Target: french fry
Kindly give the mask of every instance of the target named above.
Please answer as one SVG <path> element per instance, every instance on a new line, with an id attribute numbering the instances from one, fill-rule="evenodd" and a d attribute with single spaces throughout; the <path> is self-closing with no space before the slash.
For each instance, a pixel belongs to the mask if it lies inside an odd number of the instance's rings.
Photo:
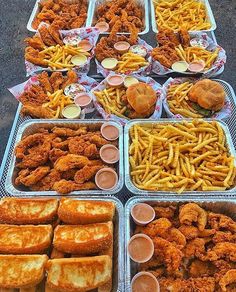
<path id="1" fill-rule="evenodd" d="M 130 128 L 130 149 L 129 153 L 130 159 L 130 172 L 131 178 L 135 186 L 143 190 L 158 191 L 162 190 L 169 191 L 174 191 L 181 193 L 186 190 L 193 191 L 219 191 L 231 188 L 235 185 L 236 170 L 235 163 L 235 157 L 230 156 L 226 147 L 222 148 L 218 146 L 219 142 L 223 138 L 225 144 L 225 135 L 220 125 L 216 121 L 208 122 L 201 120 L 194 120 L 191 122 L 172 123 L 162 124 L 142 125 L 136 124 Z"/>
<path id="2" fill-rule="evenodd" d="M 120 73 L 123 73 L 129 70 L 132 71 L 134 71 L 139 69 L 142 67 L 149 65 L 149 64 L 145 59 L 145 58 L 136 54 L 129 52 L 122 55 L 120 61 L 119 59 L 118 65 L 116 71 Z"/>

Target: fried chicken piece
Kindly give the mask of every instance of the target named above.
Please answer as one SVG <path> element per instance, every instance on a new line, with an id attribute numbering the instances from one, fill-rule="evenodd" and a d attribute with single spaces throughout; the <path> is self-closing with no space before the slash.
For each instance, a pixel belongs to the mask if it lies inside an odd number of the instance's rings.
<path id="1" fill-rule="evenodd" d="M 17 177 L 16 180 L 16 185 L 22 184 L 23 185 L 27 186 L 31 186 L 35 184 L 39 181 L 50 172 L 50 167 L 46 166 L 41 166 L 32 171 L 28 169 L 19 172 Z"/>
<path id="2" fill-rule="evenodd" d="M 63 150 L 68 150 L 68 145 L 69 141 L 67 140 L 63 141 L 60 137 L 56 137 L 56 138 L 52 140 L 52 147 L 55 148 Z"/>
<path id="3" fill-rule="evenodd" d="M 91 144 L 92 143 L 96 145 L 96 146 L 100 148 L 101 147 L 104 145 L 109 144 L 110 142 L 103 138 L 101 134 L 94 134 L 93 136 L 92 134 L 90 138 L 89 136 L 89 140 Z"/>
<path id="4" fill-rule="evenodd" d="M 71 169 L 71 170 L 64 172 L 61 173 L 61 178 L 67 180 L 74 180 L 74 177 L 76 173 L 78 170 L 79 169 Z"/>
<path id="5" fill-rule="evenodd" d="M 225 275 L 220 279 L 219 284 L 223 292 L 229 291 L 226 286 L 227 286 L 234 283 L 236 284 L 236 269 L 232 269 L 232 270 L 227 271 Z M 234 288 L 236 288 L 236 285 L 234 285 Z"/>
<path id="6" fill-rule="evenodd" d="M 61 21 L 61 23 L 57 22 L 53 22 L 48 28 L 48 31 L 51 36 L 54 40 L 55 42 L 61 46 L 65 45 L 64 44 L 61 38 L 61 36 L 59 32 L 59 31 L 63 24 Z"/>
<path id="7" fill-rule="evenodd" d="M 52 88 L 48 74 L 46 71 L 45 71 L 40 74 L 39 73 L 37 77 L 39 84 L 40 82 L 40 85 L 43 89 L 46 94 L 48 92 L 53 93 L 53 88 Z"/>
<path id="8" fill-rule="evenodd" d="M 87 165 L 89 164 L 89 160 L 87 157 L 79 155 L 72 154 L 68 154 L 65 156 L 61 157 L 55 162 L 54 167 L 56 170 L 61 171 L 67 171 L 74 168 L 82 168 Z"/>
<path id="9" fill-rule="evenodd" d="M 44 44 L 48 46 L 55 46 L 57 44 L 49 32 L 48 28 L 44 25 L 42 26 L 40 26 L 40 28 L 38 30 L 40 34 L 40 36 Z"/>
<path id="10" fill-rule="evenodd" d="M 178 270 L 180 266 L 182 258 L 183 258 L 183 254 L 180 249 L 176 248 L 173 244 L 166 240 L 159 237 L 155 237 L 153 240 L 154 246 L 154 255 L 159 257 L 162 259 L 166 266 L 168 274 Z"/>
<path id="11" fill-rule="evenodd" d="M 183 233 L 187 240 L 192 239 L 199 237 L 208 237 L 215 234 L 217 232 L 213 229 L 205 229 L 202 231 L 201 231 L 196 227 L 194 226 L 182 225 L 179 227 L 179 231 Z"/>
<path id="12" fill-rule="evenodd" d="M 179 36 L 181 44 L 184 48 L 189 47 L 190 45 L 190 36 L 188 30 L 187 30 L 184 28 L 180 28 L 179 31 Z"/>
<path id="13" fill-rule="evenodd" d="M 161 258 L 159 257 L 152 257 L 150 260 L 144 263 L 139 264 L 139 268 L 138 266 L 139 271 L 145 271 L 154 270 L 159 267 L 163 265 L 163 262 Z"/>
<path id="14" fill-rule="evenodd" d="M 39 66 L 46 67 L 48 66 L 48 61 L 44 60 L 44 57 L 41 53 L 40 55 L 40 51 L 35 49 L 32 47 L 26 47 L 25 52 L 25 57 L 26 61 L 30 62 L 31 63 Z"/>
<path id="15" fill-rule="evenodd" d="M 54 113 L 51 109 L 42 107 L 42 106 L 35 107 L 34 105 L 24 105 L 21 110 L 21 114 L 24 116 L 28 116 L 27 115 L 35 118 L 50 119 L 54 118 Z"/>
<path id="16" fill-rule="evenodd" d="M 40 51 L 44 49 L 46 48 L 44 47 L 46 47 L 41 38 L 37 35 L 36 35 L 32 37 L 29 37 L 24 40 L 27 45 L 34 48 L 35 49 Z"/>
<path id="17" fill-rule="evenodd" d="M 154 238 L 157 236 L 161 236 L 165 234 L 165 233 L 169 231 L 169 230 L 172 226 L 171 222 L 168 219 L 164 218 L 160 218 L 153 221 L 146 226 L 142 228 L 142 232 L 152 238 Z"/>
<path id="18" fill-rule="evenodd" d="M 155 60 L 159 62 L 164 66 L 168 68 L 171 68 L 172 64 L 180 60 L 180 59 L 174 48 L 169 45 L 166 45 L 152 49 L 151 55 L 153 58 Z"/>
<path id="19" fill-rule="evenodd" d="M 87 127 L 80 127 L 79 129 L 75 130 L 68 128 L 58 127 L 54 127 L 52 130 L 52 132 L 58 136 L 67 137 L 71 137 L 83 135 L 87 133 Z"/>
<path id="20" fill-rule="evenodd" d="M 44 6 L 42 10 L 39 14 L 38 12 L 37 18 L 41 21 L 39 22 L 44 22 L 48 23 L 49 21 L 49 23 L 53 21 L 56 17 L 56 15 L 53 10 L 49 10 L 45 7 Z"/>
<path id="21" fill-rule="evenodd" d="M 51 190 L 54 184 L 55 183 L 61 179 L 61 173 L 54 169 L 51 169 L 49 173 L 35 184 L 31 185 L 30 188 L 33 191 L 47 191 Z"/>
<path id="22" fill-rule="evenodd" d="M 233 234 L 230 232 L 229 231 L 225 232 L 220 231 L 216 231 L 215 235 L 213 237 L 212 241 L 215 243 L 225 242 L 229 242 L 236 243 L 236 234 Z"/>
<path id="23" fill-rule="evenodd" d="M 206 255 L 206 251 L 205 244 L 211 240 L 212 239 L 206 238 L 195 238 L 195 239 L 188 241 L 185 247 L 184 253 L 186 258 L 196 257 L 202 260 L 205 260 Z"/>
<path id="24" fill-rule="evenodd" d="M 196 260 L 193 260 L 189 267 L 189 273 L 190 277 L 195 277 L 193 278 L 200 277 L 205 277 L 214 276 L 215 273 L 217 269 L 216 268 L 211 262 L 207 261 L 205 261 L 205 262 L 198 259 L 194 259 Z"/>
<path id="25" fill-rule="evenodd" d="M 173 44 L 174 46 L 178 46 L 180 44 L 179 40 L 177 36 L 172 29 L 163 28 L 159 28 L 159 30 L 157 36 L 157 41 L 159 45 L 166 45 Z"/>
<path id="26" fill-rule="evenodd" d="M 202 231 L 204 230 L 207 223 L 207 212 L 202 208 L 196 204 L 194 203 L 189 203 L 180 207 L 179 214 L 179 219 L 181 224 L 190 225 L 194 224 L 192 223 L 197 223 L 198 228 L 201 232 Z"/>
<path id="27" fill-rule="evenodd" d="M 63 84 L 64 80 L 63 76 L 61 72 L 53 72 L 51 76 L 50 77 L 50 83 L 52 87 L 54 92 L 60 89 L 62 84 Z"/>
<path id="28" fill-rule="evenodd" d="M 207 251 L 207 259 L 211 261 L 215 261 L 219 259 L 224 259 L 232 261 L 236 261 L 236 245 L 235 243 L 225 242 L 219 242 L 221 243 L 217 243 L 211 250 Z"/>
<path id="29" fill-rule="evenodd" d="M 54 184 L 53 189 L 59 193 L 64 194 L 66 194 L 74 191 L 81 190 L 85 190 L 96 189 L 96 185 L 92 182 L 87 182 L 83 184 L 78 184 L 73 181 L 68 181 L 63 179 L 58 182 L 57 182 Z"/>
<path id="30" fill-rule="evenodd" d="M 55 163 L 57 159 L 63 156 L 66 156 L 68 153 L 68 151 L 64 151 L 60 149 L 56 148 L 54 148 L 50 150 L 49 155 L 49 160 L 53 163 Z"/>
<path id="31" fill-rule="evenodd" d="M 155 211 L 156 217 L 160 218 L 161 217 L 169 219 L 172 219 L 174 217 L 176 209 L 177 208 L 173 206 L 167 207 L 153 206 L 153 207 Z"/>
<path id="32" fill-rule="evenodd" d="M 73 20 L 70 24 L 71 29 L 78 28 L 82 27 L 84 24 L 87 17 L 87 13 L 85 12 L 82 14 L 81 14 L 73 19 Z"/>
<path id="33" fill-rule="evenodd" d="M 77 171 L 74 177 L 75 182 L 79 184 L 82 184 L 94 178 L 95 174 L 102 168 L 104 167 L 102 166 L 88 166 L 86 165 L 81 169 Z"/>
<path id="34" fill-rule="evenodd" d="M 43 90 L 39 85 L 32 84 L 29 88 L 20 95 L 19 100 L 23 105 L 36 106 L 41 106 L 41 105 L 49 100 L 48 97 Z"/>
<path id="35" fill-rule="evenodd" d="M 68 145 L 70 153 L 79 155 L 83 155 L 89 158 L 98 158 L 99 156 L 99 150 L 98 150 L 96 145 L 94 144 L 92 144 L 88 141 L 86 141 L 82 138 L 78 137 L 74 137 L 69 140 L 69 144 Z"/>
<path id="36" fill-rule="evenodd" d="M 72 71 L 68 71 L 67 76 L 65 77 L 61 87 L 61 89 L 65 90 L 63 89 L 67 88 L 65 87 L 71 84 L 76 83 L 78 79 L 77 75 L 75 71 L 71 70 Z"/>
<path id="37" fill-rule="evenodd" d="M 211 212 L 208 215 L 208 222 L 210 226 L 214 229 L 219 230 L 227 230 L 232 232 L 236 232 L 236 222 L 229 217 L 225 215 L 221 214 L 218 214 Z"/>

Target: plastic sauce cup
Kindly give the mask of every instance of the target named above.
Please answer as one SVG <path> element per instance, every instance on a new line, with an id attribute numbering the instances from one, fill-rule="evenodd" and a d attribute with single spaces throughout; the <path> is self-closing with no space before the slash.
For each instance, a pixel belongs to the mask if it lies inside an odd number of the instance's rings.
<path id="1" fill-rule="evenodd" d="M 131 210 L 131 215 L 134 221 L 137 225 L 143 226 L 149 223 L 154 220 L 155 216 L 155 211 L 150 205 L 143 203 L 139 203 L 135 205 L 134 205 Z"/>
<path id="2" fill-rule="evenodd" d="M 112 190 L 117 184 L 118 180 L 118 176 L 116 172 L 111 168 L 107 167 L 108 168 L 103 168 L 98 171 L 95 176 L 95 182 L 98 188 L 102 189 L 103 190 Z"/>
<path id="3" fill-rule="evenodd" d="M 117 139 L 118 139 L 119 135 L 119 129 L 115 126 L 112 124 L 108 122 L 104 123 L 102 124 L 104 125 L 102 125 L 100 130 L 102 135 L 106 140 L 113 141 Z"/>
<path id="4" fill-rule="evenodd" d="M 91 50 L 93 46 L 88 40 L 84 39 L 85 40 L 81 40 L 78 44 L 78 47 L 82 48 L 83 50 L 87 52 Z"/>
<path id="5" fill-rule="evenodd" d="M 70 104 L 72 105 L 69 105 L 64 108 L 63 107 L 62 113 L 63 117 L 67 118 L 68 119 L 76 119 L 80 117 L 81 112 L 81 108 L 74 104 Z"/>
<path id="6" fill-rule="evenodd" d="M 144 234 L 137 234 L 133 236 L 132 236 L 128 243 L 128 252 L 131 259 L 135 262 L 140 263 L 144 263 L 151 259 L 154 253 L 154 245 L 152 239 L 148 236 Z"/>
<path id="7" fill-rule="evenodd" d="M 108 76 L 106 79 L 107 82 L 109 86 L 114 87 L 116 87 L 117 88 L 122 86 L 124 82 L 124 77 L 121 75 L 116 74 L 114 75 Z"/>
<path id="8" fill-rule="evenodd" d="M 109 31 L 109 24 L 105 22 L 99 22 L 94 26 L 99 29 L 100 33 L 101 33 Z"/>
<path id="9" fill-rule="evenodd" d="M 128 52 L 129 48 L 130 48 L 130 44 L 128 42 L 124 41 L 118 41 L 120 42 L 116 42 L 114 45 L 114 47 L 116 50 L 117 51 L 121 53 L 125 53 Z"/>
<path id="10" fill-rule="evenodd" d="M 118 63 L 118 60 L 115 58 L 105 58 L 101 63 L 101 64 L 103 67 L 104 68 L 110 70 L 114 70 L 116 67 Z"/>
<path id="11" fill-rule="evenodd" d="M 131 291 L 134 292 L 160 292 L 160 286 L 158 281 L 154 275 L 148 272 L 143 272 L 145 271 L 137 273 L 132 279 L 131 284 Z"/>
<path id="12" fill-rule="evenodd" d="M 105 144 L 107 145 L 103 145 L 100 149 L 100 156 L 102 160 L 106 163 L 111 164 L 113 164 L 119 161 L 119 149 L 115 146 L 111 144 Z"/>

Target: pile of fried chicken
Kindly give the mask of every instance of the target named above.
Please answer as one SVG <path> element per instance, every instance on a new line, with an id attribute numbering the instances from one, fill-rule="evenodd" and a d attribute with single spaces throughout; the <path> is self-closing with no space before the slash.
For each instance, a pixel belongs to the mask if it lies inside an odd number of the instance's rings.
<path id="1" fill-rule="evenodd" d="M 77 190 L 83 190 L 96 189 L 94 178 L 97 171 L 106 166 L 100 158 L 99 151 L 102 146 L 111 143 L 102 137 L 100 130 L 90 130 L 86 127 L 82 127 L 75 129 L 64 127 L 55 127 L 51 129 L 40 128 L 35 134 L 24 137 L 18 144 L 15 149 L 17 175 L 15 181 L 16 186 L 23 186 L 32 191 L 45 191 L 54 190 L 60 193 L 65 194 Z"/>
<path id="2" fill-rule="evenodd" d="M 41 53 L 46 47 L 55 46 L 58 44 L 61 46 L 65 45 L 64 44 L 61 38 L 59 31 L 59 27 L 53 24 L 47 27 L 46 25 L 41 25 L 38 31 L 39 34 L 35 34 L 33 37 L 29 37 L 25 39 L 26 44 L 28 45 L 25 49 L 25 58 L 27 61 L 39 66 L 46 67 L 48 67 L 48 62 L 44 59 L 45 55 L 45 54 Z"/>
<path id="3" fill-rule="evenodd" d="M 109 0 L 99 5 L 96 11 L 96 16 L 97 20 L 95 24 L 99 22 L 105 22 L 109 24 L 110 31 L 114 27 L 112 26 L 117 25 L 119 32 L 130 32 L 129 24 L 133 24 L 138 30 L 138 32 L 142 31 L 144 26 L 143 21 L 144 13 L 144 9 L 134 0 L 121 0 L 113 1 Z"/>
<path id="4" fill-rule="evenodd" d="M 73 71 L 68 71 L 64 77 L 61 72 L 53 72 L 50 77 L 47 72 L 43 72 L 37 75 L 38 84 L 32 84 L 20 95 L 19 100 L 23 105 L 21 111 L 22 115 L 28 115 L 32 117 L 37 118 L 50 119 L 54 117 L 54 112 L 49 108 L 42 105 L 50 101 L 47 93 L 53 93 L 60 89 L 64 90 L 66 86 L 77 82 L 77 74 Z"/>
<path id="5" fill-rule="evenodd" d="M 40 23 L 43 22 L 50 24 L 60 29 L 71 29 L 78 28 L 82 27 L 85 23 L 87 17 L 88 1 L 84 0 L 73 1 L 73 3 L 69 3 L 69 1 L 63 0 L 47 0 L 39 2 L 39 8 L 40 12 L 36 16 L 32 24 L 33 29 L 37 29 Z"/>
<path id="6" fill-rule="evenodd" d="M 156 215 L 156 219 L 144 227 L 137 226 L 135 233 L 143 233 L 152 238 L 155 250 L 154 255 L 148 262 L 139 265 L 139 271 L 148 271 L 157 277 L 160 284 L 161 292 L 166 292 L 170 291 L 179 292 L 207 292 L 236 291 L 236 222 L 229 217 L 225 215 L 208 211 L 201 207 L 195 203 L 188 203 L 177 207 L 173 206 L 164 207 L 155 205 L 154 208 Z"/>
<path id="7" fill-rule="evenodd" d="M 187 30 L 181 27 L 177 35 L 174 31 L 170 29 L 164 28 L 160 28 L 159 32 L 157 34 L 157 41 L 159 45 L 159 47 L 154 48 L 151 53 L 151 55 L 153 59 L 159 62 L 164 66 L 168 68 L 171 68 L 172 64 L 178 61 L 180 61 L 180 58 L 177 53 L 175 49 L 175 47 L 176 47 L 181 44 L 184 48 L 189 47 L 190 43 L 190 36 Z"/>
<path id="8" fill-rule="evenodd" d="M 119 30 L 119 23 L 118 23 L 113 26 L 113 27 L 109 36 L 107 37 L 102 37 L 95 47 L 95 55 L 96 59 L 100 62 L 106 58 L 115 58 L 119 60 L 122 55 L 123 54 L 119 52 L 114 48 L 114 44 L 119 41 L 124 41 L 128 42 L 131 46 L 137 44 L 138 36 L 138 30 L 135 26 L 135 25 L 131 23 L 127 23 L 128 28 L 130 33 L 130 36 L 122 35 L 117 34 Z M 123 23 L 126 23 L 125 19 Z"/>

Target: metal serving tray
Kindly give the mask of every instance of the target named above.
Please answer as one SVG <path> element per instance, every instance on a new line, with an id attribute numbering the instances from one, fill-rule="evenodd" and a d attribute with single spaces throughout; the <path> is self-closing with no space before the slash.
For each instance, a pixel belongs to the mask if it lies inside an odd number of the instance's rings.
<path id="1" fill-rule="evenodd" d="M 90 0 L 91 5 L 89 18 L 87 24 L 87 26 L 95 26 L 97 18 L 96 19 L 96 14 L 97 6 L 104 3 L 104 2 L 111 1 L 113 0 Z M 143 18 L 144 24 L 144 30 L 138 33 L 140 36 L 149 32 L 149 11 L 148 0 L 134 0 L 138 3 L 143 7 L 144 14 L 144 20 Z M 110 32 L 106 32 L 102 34 L 110 34 Z M 128 34 L 130 33 L 124 32 L 121 34 Z"/>
<path id="2" fill-rule="evenodd" d="M 50 129 L 56 126 L 67 127 L 71 128 L 76 129 L 82 126 L 88 126 L 90 130 L 100 129 L 101 125 L 106 121 L 104 120 L 88 120 L 78 121 L 68 120 L 64 121 L 60 120 L 35 120 L 23 121 L 17 133 L 14 145 L 14 148 L 21 139 L 25 136 L 35 133 L 38 129 L 43 127 Z M 11 155 L 11 159 L 5 183 L 5 189 L 9 194 L 17 196 L 28 195 L 33 196 L 42 195 L 46 196 L 51 195 L 57 195 L 57 191 L 44 191 L 40 192 L 27 190 L 20 187 L 15 186 L 14 181 L 16 174 L 15 166 L 16 160 L 15 156 L 13 151 Z M 107 191 L 96 189 L 98 190 L 85 190 L 77 191 L 70 193 L 70 195 L 79 194 L 85 194 L 94 195 L 94 194 L 101 195 L 110 195 L 114 194 L 118 192 L 122 189 L 124 183 L 123 172 L 123 159 L 120 159 L 118 163 L 118 167 L 117 171 L 119 178 L 118 184 L 113 190 Z M 119 136 L 118 145 L 120 152 L 120 157 L 123 158 L 123 130 L 121 125 L 115 121 L 111 121 L 119 130 Z"/>
<path id="3" fill-rule="evenodd" d="M 211 32 L 215 30 L 216 30 L 216 24 L 214 16 L 210 5 L 208 0 L 198 0 L 201 2 L 205 4 L 207 14 L 207 18 L 211 25 L 211 28 L 206 30 L 201 30 L 201 32 Z M 158 28 L 156 22 L 155 8 L 154 5 L 153 0 L 150 0 L 151 14 L 152 30 L 156 33 L 158 32 Z"/>
<path id="4" fill-rule="evenodd" d="M 125 184 L 129 191 L 134 194 L 143 195 L 149 195 L 147 194 L 154 195 L 176 195 L 176 192 L 164 191 L 154 191 L 142 190 L 136 187 L 132 182 L 130 175 L 129 152 L 129 146 L 130 142 L 129 135 L 129 131 L 132 126 L 136 124 L 147 125 L 158 124 L 177 123 L 181 123 L 184 121 L 188 121 L 190 122 L 194 119 L 171 119 L 149 120 L 145 120 L 141 119 L 139 120 L 131 121 L 126 124 L 124 130 L 124 149 L 125 171 Z M 226 137 L 226 145 L 230 154 L 236 158 L 236 153 L 227 124 L 223 121 L 217 120 L 217 121 L 222 127 Z M 211 191 L 207 192 L 199 191 L 186 191 L 181 194 L 187 194 L 191 196 L 202 196 L 206 193 L 211 196 L 218 195 L 216 196 L 230 194 L 236 191 L 236 185 L 232 189 L 224 191 Z M 210 122 L 216 121 L 211 119 L 204 119 L 205 121 Z M 236 159 L 235 164 L 236 166 Z"/>
<path id="5" fill-rule="evenodd" d="M 133 234 L 135 226 L 135 224 L 132 219 L 130 213 L 133 206 L 138 203 L 158 204 L 160 206 L 166 207 L 172 205 L 176 206 L 177 205 L 190 202 L 194 202 L 205 208 L 210 211 L 218 213 L 222 213 L 229 216 L 236 221 L 236 200 L 232 200 L 216 199 L 204 199 L 204 201 L 201 199 L 194 199 L 190 198 L 180 199 L 176 197 L 174 198 L 166 198 L 164 199 L 159 197 L 153 196 L 143 197 L 137 196 L 139 197 L 134 197 L 128 200 L 125 206 L 125 271 L 126 269 L 125 276 L 125 291 L 128 292 L 132 290 L 130 285 L 132 277 L 137 273 L 138 264 L 134 263 L 130 258 L 127 252 L 127 245 L 130 238 Z"/>
<path id="6" fill-rule="evenodd" d="M 39 3 L 43 0 L 36 0 L 35 4 L 29 19 L 27 25 L 27 29 L 32 32 L 36 32 L 37 30 L 32 27 L 32 24 L 35 18 L 40 11 L 39 7 Z M 87 0 L 88 4 L 87 17 L 85 24 L 85 27 L 89 26 L 87 25 L 89 17 L 89 13 L 91 4 L 91 1 L 89 0 Z"/>

